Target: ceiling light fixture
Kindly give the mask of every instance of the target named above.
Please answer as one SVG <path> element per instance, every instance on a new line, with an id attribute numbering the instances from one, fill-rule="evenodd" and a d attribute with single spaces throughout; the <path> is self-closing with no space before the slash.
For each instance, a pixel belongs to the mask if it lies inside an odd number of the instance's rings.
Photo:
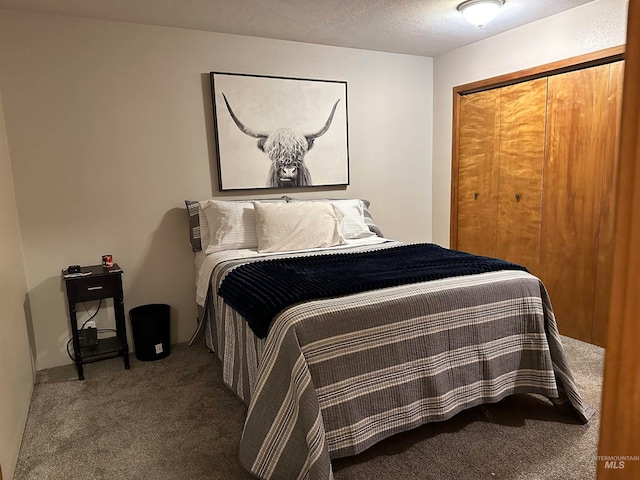
<path id="1" fill-rule="evenodd" d="M 468 0 L 458 5 L 457 10 L 471 23 L 481 28 L 494 18 L 503 4 L 504 4 L 504 0 Z"/>

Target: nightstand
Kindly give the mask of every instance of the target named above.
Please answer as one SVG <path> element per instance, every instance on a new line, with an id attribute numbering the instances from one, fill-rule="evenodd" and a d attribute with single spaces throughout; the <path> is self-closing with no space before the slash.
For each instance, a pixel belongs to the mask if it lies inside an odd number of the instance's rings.
<path id="1" fill-rule="evenodd" d="M 62 272 L 66 287 L 75 359 L 79 380 L 84 380 L 83 364 L 117 356 L 123 356 L 125 369 L 129 369 L 129 353 L 126 332 L 124 304 L 122 282 L 122 270 L 115 264 L 109 268 L 98 265 L 82 267 L 79 274 L 67 274 L 66 269 Z M 99 339 L 97 345 L 80 346 L 80 342 L 76 312 L 76 304 L 85 301 L 104 299 L 113 297 L 115 314 L 116 332 L 113 336 Z"/>

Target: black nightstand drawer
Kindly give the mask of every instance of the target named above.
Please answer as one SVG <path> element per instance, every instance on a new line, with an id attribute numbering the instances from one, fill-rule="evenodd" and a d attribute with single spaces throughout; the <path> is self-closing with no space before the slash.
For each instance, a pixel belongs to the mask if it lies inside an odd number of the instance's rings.
<path id="1" fill-rule="evenodd" d="M 121 283 L 119 274 L 115 273 L 108 276 L 103 276 L 91 278 L 91 276 L 80 278 L 76 278 L 67 282 L 67 289 L 69 297 L 78 302 L 93 300 L 109 297 L 117 297 L 121 296 L 119 291 Z"/>

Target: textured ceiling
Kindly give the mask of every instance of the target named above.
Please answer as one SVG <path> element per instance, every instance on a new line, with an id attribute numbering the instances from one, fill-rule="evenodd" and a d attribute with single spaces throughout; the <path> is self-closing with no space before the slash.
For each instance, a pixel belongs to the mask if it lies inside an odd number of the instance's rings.
<path id="1" fill-rule="evenodd" d="M 456 7 L 463 0 L 0 0 L 0 8 L 5 8 L 182 28 L 329 45 L 428 56 L 433 56 L 519 26 L 590 2 L 595 0 L 506 0 L 498 16 L 482 29 L 472 26 L 457 12 Z"/>

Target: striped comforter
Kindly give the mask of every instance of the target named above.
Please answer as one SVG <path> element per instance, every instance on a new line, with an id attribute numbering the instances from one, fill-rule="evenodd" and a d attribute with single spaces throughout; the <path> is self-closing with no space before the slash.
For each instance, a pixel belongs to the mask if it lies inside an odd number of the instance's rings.
<path id="1" fill-rule="evenodd" d="M 523 271 L 501 271 L 432 281 L 298 304 L 285 309 L 274 319 L 269 336 L 261 341 L 251 332 L 243 318 L 214 293 L 227 273 L 242 263 L 264 259 L 226 252 L 214 259 L 206 331 L 207 344 L 222 359 L 224 381 L 249 407 L 240 447 L 240 461 L 251 472 L 262 479 L 332 479 L 331 458 L 355 455 L 388 436 L 430 422 L 444 420 L 463 410 L 484 403 L 492 403 L 517 392 L 541 394 L 557 404 L 568 404 L 582 422 L 587 422 L 594 410 L 583 404 L 566 362 L 547 292 L 537 278 Z M 379 245 L 357 249 L 386 248 Z"/>

